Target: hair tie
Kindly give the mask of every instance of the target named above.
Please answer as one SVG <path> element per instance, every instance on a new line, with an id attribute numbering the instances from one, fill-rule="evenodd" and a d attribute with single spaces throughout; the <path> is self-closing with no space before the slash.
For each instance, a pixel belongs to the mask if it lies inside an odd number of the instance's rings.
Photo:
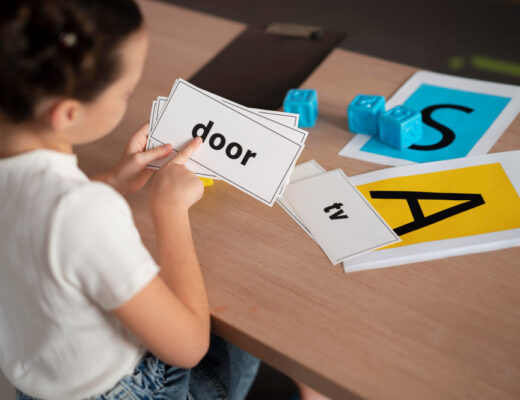
<path id="1" fill-rule="evenodd" d="M 60 43 L 63 47 L 70 48 L 74 47 L 77 43 L 78 41 L 78 37 L 76 33 L 74 32 L 62 32 L 61 34 L 60 32 L 58 39 Z"/>

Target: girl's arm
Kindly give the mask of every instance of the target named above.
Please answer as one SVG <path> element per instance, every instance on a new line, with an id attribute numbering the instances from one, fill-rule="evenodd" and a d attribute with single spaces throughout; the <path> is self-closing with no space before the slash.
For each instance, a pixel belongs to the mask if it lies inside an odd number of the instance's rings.
<path id="1" fill-rule="evenodd" d="M 151 209 L 157 237 L 161 270 L 160 276 L 156 277 L 140 292 L 130 300 L 113 311 L 114 315 L 134 334 L 139 338 L 146 347 L 166 363 L 185 368 L 190 368 L 196 365 L 205 354 L 209 346 L 210 318 L 206 291 L 192 238 L 188 214 L 188 208 L 202 197 L 203 186 L 200 180 L 182 165 L 200 145 L 200 139 L 194 139 L 185 149 L 180 152 L 158 172 L 151 189 Z"/>

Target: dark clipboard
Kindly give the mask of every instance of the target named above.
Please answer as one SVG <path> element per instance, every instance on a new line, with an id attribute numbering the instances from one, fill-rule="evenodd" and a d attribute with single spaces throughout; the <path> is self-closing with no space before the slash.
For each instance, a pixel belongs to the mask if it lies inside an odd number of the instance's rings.
<path id="1" fill-rule="evenodd" d="M 290 88 L 298 88 L 302 83 L 345 36 L 343 32 L 323 31 L 317 36 L 301 37 L 279 34 L 267 33 L 265 27 L 249 27 L 188 80 L 193 84 L 218 95 L 249 107 L 277 110 L 281 107 L 286 93 Z"/>

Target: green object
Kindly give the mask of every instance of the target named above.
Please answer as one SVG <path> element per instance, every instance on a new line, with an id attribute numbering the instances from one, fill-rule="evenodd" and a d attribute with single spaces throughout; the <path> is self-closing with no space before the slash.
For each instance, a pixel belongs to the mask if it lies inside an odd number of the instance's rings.
<path id="1" fill-rule="evenodd" d="M 470 63 L 474 68 L 491 72 L 494 72 L 514 77 L 520 77 L 520 64 L 518 63 L 502 60 L 497 59 L 485 56 L 478 55 L 474 55 L 470 57 Z"/>
<path id="2" fill-rule="evenodd" d="M 455 70 L 460 70 L 465 64 L 465 60 L 463 56 L 453 56 L 448 59 L 448 65 L 450 69 Z"/>
<path id="3" fill-rule="evenodd" d="M 451 70 L 460 70 L 467 64 L 468 64 L 475 69 L 509 76 L 517 78 L 520 77 L 520 64 L 513 62 L 480 55 L 472 55 L 468 57 L 462 56 L 453 56 L 448 59 L 448 65 Z"/>

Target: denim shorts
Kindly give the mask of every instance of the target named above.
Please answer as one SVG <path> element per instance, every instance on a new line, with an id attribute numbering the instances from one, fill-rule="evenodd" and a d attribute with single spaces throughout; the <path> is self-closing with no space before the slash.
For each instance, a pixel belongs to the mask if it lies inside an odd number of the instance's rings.
<path id="1" fill-rule="evenodd" d="M 91 400 L 232 400 L 243 400 L 246 396 L 258 370 L 259 362 L 256 358 L 224 340 L 216 335 L 212 335 L 208 352 L 198 365 L 190 370 L 167 365 L 150 353 L 146 354 L 136 367 L 133 374 L 125 376 L 109 391 L 101 395 L 91 398 Z M 16 400 L 37 400 L 16 390 Z"/>

